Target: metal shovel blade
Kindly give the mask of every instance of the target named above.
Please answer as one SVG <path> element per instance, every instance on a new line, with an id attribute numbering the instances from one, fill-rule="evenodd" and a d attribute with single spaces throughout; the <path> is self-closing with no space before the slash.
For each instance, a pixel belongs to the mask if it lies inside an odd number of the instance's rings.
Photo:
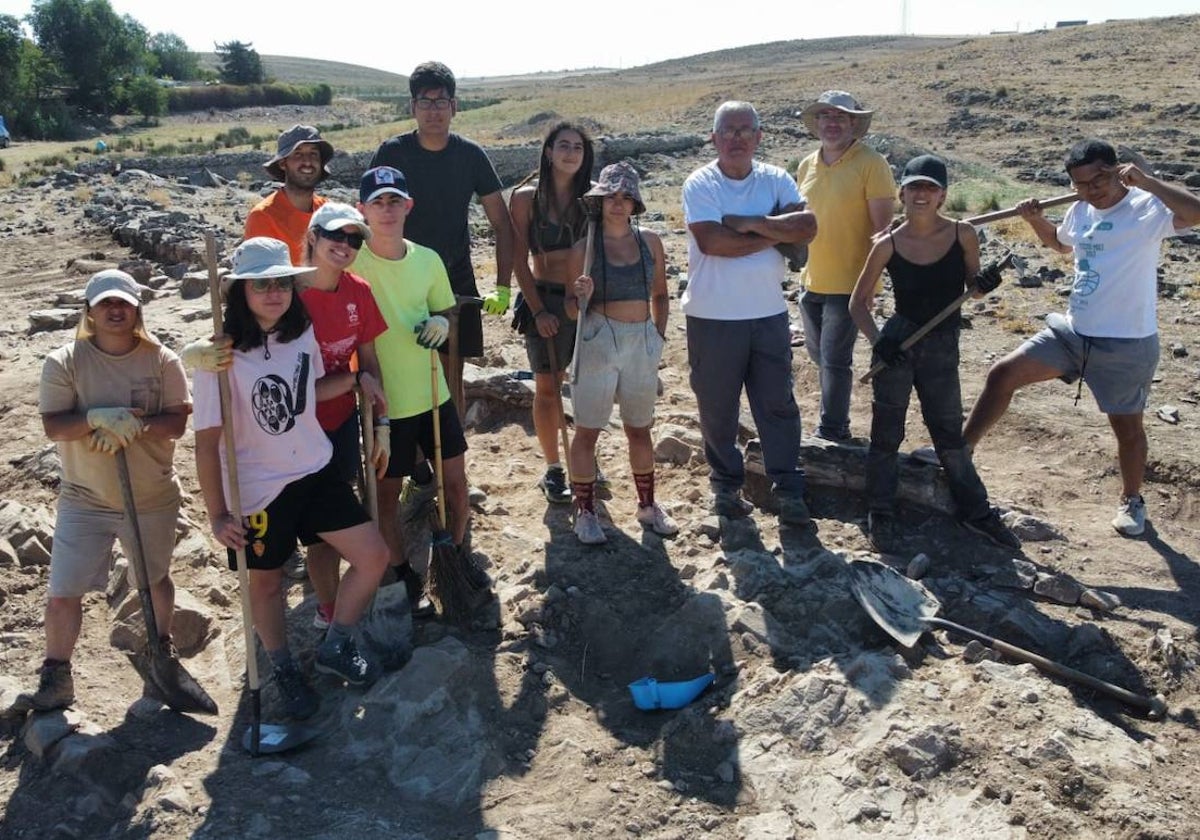
<path id="1" fill-rule="evenodd" d="M 852 590 L 859 603 L 879 626 L 905 647 L 913 647 L 940 608 L 940 603 L 924 586 L 905 577 L 894 569 L 876 562 L 856 559 L 850 562 Z"/>
<path id="2" fill-rule="evenodd" d="M 218 705 L 181 663 L 172 659 L 152 646 L 135 653 L 128 653 L 130 661 L 142 679 L 148 694 L 178 713 L 189 713 L 218 714 Z"/>
<path id="3" fill-rule="evenodd" d="M 253 755 L 272 754 L 288 751 L 299 747 L 313 740 L 320 734 L 320 730 L 303 726 L 261 723 L 259 727 L 257 750 L 254 743 L 253 726 L 248 726 L 243 734 L 242 745 L 245 750 Z"/>

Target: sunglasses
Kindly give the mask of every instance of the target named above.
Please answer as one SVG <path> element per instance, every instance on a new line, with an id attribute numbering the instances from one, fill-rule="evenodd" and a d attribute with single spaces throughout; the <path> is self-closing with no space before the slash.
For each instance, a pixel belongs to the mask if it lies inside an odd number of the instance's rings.
<path id="1" fill-rule="evenodd" d="M 275 290 L 287 292 L 293 291 L 294 285 L 294 279 L 291 275 L 282 277 L 264 278 L 255 278 L 247 281 L 248 287 L 253 291 L 261 294 Z"/>
<path id="2" fill-rule="evenodd" d="M 323 228 L 318 228 L 318 235 L 324 238 L 334 242 L 347 244 L 352 249 L 357 250 L 362 247 L 365 241 L 364 235 L 360 232 L 347 233 L 343 230 L 327 230 Z"/>

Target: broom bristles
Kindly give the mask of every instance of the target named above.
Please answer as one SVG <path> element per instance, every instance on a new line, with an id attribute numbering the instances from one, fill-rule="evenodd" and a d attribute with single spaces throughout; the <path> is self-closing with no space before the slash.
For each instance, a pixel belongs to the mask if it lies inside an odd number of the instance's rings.
<path id="1" fill-rule="evenodd" d="M 426 592 L 439 614 L 445 619 L 455 621 L 467 618 L 480 603 L 483 590 L 473 584 L 465 568 L 466 558 L 452 545 L 434 545 L 426 582 Z"/>

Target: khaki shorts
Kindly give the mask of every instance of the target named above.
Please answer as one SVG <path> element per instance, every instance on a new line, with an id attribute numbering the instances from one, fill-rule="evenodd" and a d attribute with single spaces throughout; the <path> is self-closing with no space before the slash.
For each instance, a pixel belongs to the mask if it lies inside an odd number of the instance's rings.
<path id="1" fill-rule="evenodd" d="M 598 429 L 608 425 L 614 401 L 618 403 L 623 424 L 633 428 L 645 428 L 652 425 L 658 389 L 657 371 L 664 343 L 652 320 L 637 322 L 624 322 L 607 319 L 604 315 L 589 313 L 585 317 L 580 343 L 576 349 L 578 356 L 577 382 L 572 386 L 572 398 L 577 426 Z"/>
<path id="2" fill-rule="evenodd" d="M 138 587 L 132 560 L 134 548 L 132 527 L 123 512 L 103 510 L 88 507 L 69 499 L 60 498 L 52 548 L 48 593 L 50 597 L 79 597 L 90 591 L 102 591 L 106 589 L 112 564 L 112 547 L 115 540 L 119 540 L 125 554 L 130 560 L 128 576 L 131 586 Z M 177 504 L 168 509 L 153 513 L 139 513 L 138 521 L 150 585 L 157 583 L 167 576 L 176 540 Z"/>

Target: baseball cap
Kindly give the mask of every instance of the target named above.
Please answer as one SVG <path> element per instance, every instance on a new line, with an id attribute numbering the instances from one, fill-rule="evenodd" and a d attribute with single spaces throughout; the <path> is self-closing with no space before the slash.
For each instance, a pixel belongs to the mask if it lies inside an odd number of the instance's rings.
<path id="1" fill-rule="evenodd" d="M 117 298 L 137 308 L 142 302 L 141 296 L 143 289 L 130 275 L 117 269 L 107 269 L 94 274 L 89 280 L 85 288 L 85 298 L 89 306 L 94 306 L 106 298 Z"/>
<path id="2" fill-rule="evenodd" d="M 905 166 L 901 176 L 900 188 L 919 181 L 931 182 L 942 189 L 946 189 L 948 184 L 948 175 L 945 162 L 939 157 L 932 155 L 921 155 L 910 160 Z"/>
<path id="3" fill-rule="evenodd" d="M 381 195 L 389 193 L 398 195 L 406 199 L 410 199 L 405 176 L 400 170 L 387 166 L 379 166 L 368 170 L 364 173 L 360 181 L 359 201 L 363 204 L 367 204 Z"/>
<path id="4" fill-rule="evenodd" d="M 369 239 L 371 234 L 370 229 L 361 213 L 355 208 L 347 204 L 336 202 L 327 202 L 314 212 L 309 224 L 309 229 L 320 228 L 327 231 L 339 230 L 347 226 L 356 226 L 365 239 Z"/>

